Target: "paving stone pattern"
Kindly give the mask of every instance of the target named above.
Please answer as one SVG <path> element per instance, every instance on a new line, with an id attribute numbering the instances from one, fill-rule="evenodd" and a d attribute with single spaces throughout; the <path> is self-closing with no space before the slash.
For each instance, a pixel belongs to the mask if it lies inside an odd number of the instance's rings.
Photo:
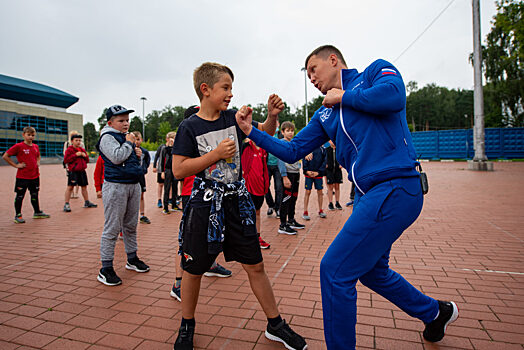
<path id="1" fill-rule="evenodd" d="M 27 224 L 13 224 L 14 169 L 8 166 L 0 167 L 2 181 L 0 209 L 2 214 L 0 256 L 0 349 L 172 349 L 181 315 L 181 304 L 168 295 L 175 275 L 174 261 L 180 212 L 164 216 L 156 206 L 156 173 L 147 175 L 146 213 L 152 221 L 151 225 L 139 224 L 139 256 L 152 267 L 149 273 L 140 274 L 125 269 L 125 255 L 122 240 L 116 244 L 115 269 L 124 282 L 121 286 L 109 287 L 97 282 L 100 237 L 103 224 L 103 207 L 101 199 L 96 199 L 92 178 L 94 163 L 88 167 L 90 200 L 100 205 L 95 209 L 83 209 L 83 199 L 71 199 L 72 213 L 62 212 L 66 179 L 64 169 L 59 165 L 42 165 L 41 170 L 40 206 L 53 217 L 45 220 L 33 220 L 28 193 L 25 198 L 23 211 Z M 429 175 L 430 187 L 421 216 L 394 245 L 391 254 L 391 266 L 418 288 L 435 298 L 455 300 L 460 307 L 460 317 L 448 330 L 447 336 L 438 345 L 425 342 L 422 337 L 423 323 L 408 316 L 386 300 L 359 284 L 357 343 L 358 349 L 524 349 L 524 163 L 496 163 L 494 173 L 469 172 L 465 163 L 431 163 L 423 166 Z M 309 349 L 324 349 L 319 273 L 319 263 L 328 246 L 351 213 L 351 207 L 340 211 L 327 211 L 327 219 L 317 217 L 316 194 L 312 194 L 309 211 L 312 218 L 297 236 L 278 235 L 278 219 L 265 216 L 266 206 L 262 208 L 262 236 L 272 247 L 263 252 L 267 273 L 272 283 L 280 310 L 292 327 L 307 338 Z M 246 275 L 238 263 L 225 263 L 220 255 L 219 262 L 234 272 L 231 278 L 203 278 L 197 315 L 195 345 L 197 349 L 284 349 L 279 345 L 266 339 L 263 334 L 266 323 L 264 315 L 250 290 Z M 303 207 L 303 177 L 296 214 L 300 223 Z M 342 205 L 349 196 L 349 186 L 347 180 L 342 187 Z"/>

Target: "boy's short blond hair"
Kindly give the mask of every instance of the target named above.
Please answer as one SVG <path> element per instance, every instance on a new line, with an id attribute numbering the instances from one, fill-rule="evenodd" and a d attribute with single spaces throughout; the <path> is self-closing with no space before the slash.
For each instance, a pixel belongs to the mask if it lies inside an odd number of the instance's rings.
<path id="1" fill-rule="evenodd" d="M 224 65 L 217 63 L 210 62 L 206 62 L 197 68 L 196 68 L 193 74 L 193 81 L 195 90 L 200 101 L 203 99 L 203 95 L 200 89 L 201 85 L 205 83 L 211 88 L 220 78 L 221 74 L 228 74 L 234 82 L 234 77 L 233 73 L 230 68 Z"/>
<path id="2" fill-rule="evenodd" d="M 281 125 L 280 127 L 282 131 L 286 130 L 287 129 L 292 129 L 293 131 L 295 130 L 295 126 L 293 122 L 289 121 L 284 121 Z"/>
<path id="3" fill-rule="evenodd" d="M 142 135 L 140 131 L 133 131 L 132 133 L 135 137 L 139 137 L 142 138 Z"/>
<path id="4" fill-rule="evenodd" d="M 176 132 L 172 131 L 170 133 L 169 131 L 166 135 L 166 139 L 171 138 L 175 138 L 176 134 Z"/>
<path id="5" fill-rule="evenodd" d="M 34 128 L 30 126 L 27 126 L 23 128 L 23 133 L 36 134 L 36 132 L 35 128 Z"/>

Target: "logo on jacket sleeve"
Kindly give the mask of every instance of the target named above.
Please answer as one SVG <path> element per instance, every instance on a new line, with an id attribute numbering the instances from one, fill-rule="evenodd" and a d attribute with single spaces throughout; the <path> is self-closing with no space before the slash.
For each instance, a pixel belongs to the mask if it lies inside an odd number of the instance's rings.
<path id="1" fill-rule="evenodd" d="M 385 75 L 397 75 L 397 72 L 396 71 L 392 69 L 385 68 L 381 70 L 382 73 L 380 74 Z"/>
<path id="2" fill-rule="evenodd" d="M 320 117 L 321 122 L 325 122 L 330 116 L 332 112 L 332 108 L 327 108 L 320 112 L 319 118 Z"/>

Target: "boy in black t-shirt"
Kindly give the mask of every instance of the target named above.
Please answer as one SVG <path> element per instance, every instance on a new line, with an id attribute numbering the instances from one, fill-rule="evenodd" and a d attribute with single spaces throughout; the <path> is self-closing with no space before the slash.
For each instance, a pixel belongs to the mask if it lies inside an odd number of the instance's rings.
<path id="1" fill-rule="evenodd" d="M 181 220 L 179 241 L 182 254 L 183 281 L 182 286 L 182 323 L 174 346 L 175 350 L 193 349 L 193 339 L 195 324 L 194 316 L 199 293 L 202 274 L 207 271 L 219 253 L 223 250 L 226 261 L 234 260 L 240 262 L 247 273 L 252 289 L 268 319 L 268 324 L 265 334 L 267 338 L 284 343 L 288 349 L 307 349 L 306 341 L 299 335 L 292 331 L 280 316 L 270 282 L 265 272 L 255 224 L 255 209 L 242 178 L 240 155 L 240 145 L 246 137 L 236 123 L 235 114 L 246 116 L 252 113 L 252 109 L 244 105 L 238 112 L 227 109 L 232 97 L 233 72 L 227 67 L 216 63 L 204 63 L 195 70 L 193 78 L 196 92 L 201 102 L 201 108 L 199 112 L 184 120 L 179 126 L 173 149 L 173 172 L 175 177 L 179 179 L 196 174 L 192 193 Z M 253 122 L 253 126 L 272 135 L 275 131 L 277 117 L 285 106 L 277 95 L 270 95 L 268 102 L 268 117 L 264 123 Z"/>

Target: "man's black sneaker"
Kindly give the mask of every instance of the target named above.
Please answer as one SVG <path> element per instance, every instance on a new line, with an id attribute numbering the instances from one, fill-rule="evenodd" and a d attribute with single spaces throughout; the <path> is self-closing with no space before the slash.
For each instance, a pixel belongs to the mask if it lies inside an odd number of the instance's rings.
<path id="1" fill-rule="evenodd" d="M 114 267 L 107 267 L 105 268 L 101 268 L 98 275 L 97 280 L 102 283 L 109 286 L 113 286 L 118 285 L 122 283 L 122 281 L 116 274 L 113 268 Z"/>
<path id="2" fill-rule="evenodd" d="M 439 307 L 439 313 L 436 319 L 426 325 L 424 330 L 423 335 L 425 339 L 431 342 L 436 342 L 440 341 L 444 337 L 447 326 L 451 323 L 455 321 L 458 317 L 459 310 L 455 303 L 451 301 L 451 302 L 438 301 Z"/>
<path id="3" fill-rule="evenodd" d="M 292 220 L 287 222 L 287 223 L 291 228 L 296 230 L 299 229 L 304 229 L 305 227 L 305 225 L 299 223 L 294 219 Z"/>
<path id="4" fill-rule="evenodd" d="M 151 222 L 149 218 L 144 215 L 143 214 L 140 218 L 140 223 L 149 224 L 151 224 Z"/>
<path id="5" fill-rule="evenodd" d="M 265 333 L 266 338 L 283 343 L 287 349 L 294 350 L 303 350 L 307 349 L 307 345 L 304 338 L 298 334 L 294 332 L 284 320 L 277 326 L 273 327 L 268 323 Z"/>
<path id="6" fill-rule="evenodd" d="M 328 210 L 335 210 L 335 209 L 332 203 L 330 202 L 328 205 Z"/>
<path id="7" fill-rule="evenodd" d="M 42 211 L 38 212 L 35 212 L 33 216 L 33 219 L 39 219 L 50 218 L 50 215 L 45 213 Z"/>
<path id="8" fill-rule="evenodd" d="M 335 207 L 337 210 L 341 210 L 343 209 L 339 202 L 338 201 L 335 203 Z"/>
<path id="9" fill-rule="evenodd" d="M 193 350 L 193 345 L 194 327 L 186 324 L 187 325 L 182 326 L 179 328 L 179 332 L 176 340 L 174 344 L 174 350 Z"/>
<path id="10" fill-rule="evenodd" d="M 96 208 L 97 206 L 98 205 L 89 201 L 85 201 L 84 206 L 82 207 L 87 208 Z"/>
<path id="11" fill-rule="evenodd" d="M 66 212 L 71 212 L 71 208 L 69 203 L 65 203 L 64 206 L 63 211 Z"/>
<path id="12" fill-rule="evenodd" d="M 25 221 L 22 216 L 22 214 L 19 214 L 15 216 L 14 221 L 14 222 L 18 224 L 25 223 Z"/>
<path id="13" fill-rule="evenodd" d="M 280 217 L 280 210 L 279 209 L 275 209 L 275 215 L 278 220 Z"/>
<path id="14" fill-rule="evenodd" d="M 279 225 L 278 233 L 290 235 L 296 235 L 297 233 L 297 231 L 290 227 L 290 226 L 286 224 L 284 225 Z"/>
<path id="15" fill-rule="evenodd" d="M 125 268 L 129 270 L 134 270 L 134 271 L 142 273 L 147 272 L 150 270 L 149 266 L 147 265 L 137 257 L 127 261 Z"/>
<path id="16" fill-rule="evenodd" d="M 267 211 L 267 216 L 271 216 L 273 214 L 274 210 L 273 208 L 269 207 Z"/>

